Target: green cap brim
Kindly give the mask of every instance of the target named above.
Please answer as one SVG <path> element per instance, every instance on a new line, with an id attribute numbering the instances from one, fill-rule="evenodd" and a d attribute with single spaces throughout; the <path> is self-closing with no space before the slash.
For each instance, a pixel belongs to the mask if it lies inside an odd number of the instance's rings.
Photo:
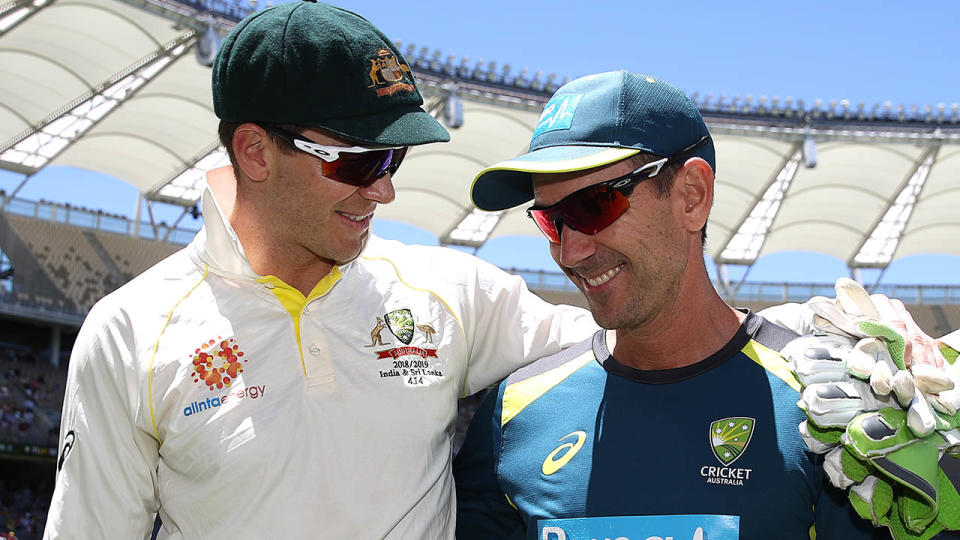
<path id="1" fill-rule="evenodd" d="M 311 127 L 321 128 L 330 131 L 361 143 L 389 146 L 411 146 L 439 142 L 446 142 L 450 140 L 450 136 L 446 129 L 432 116 L 417 106 L 396 108 L 361 117 L 343 117 L 326 119 L 315 123 L 305 122 Z"/>
<path id="2" fill-rule="evenodd" d="M 639 153 L 640 149 L 603 146 L 555 146 L 540 149 L 491 166 L 481 171 L 474 180 L 471 190 L 471 195 L 474 205 L 481 210 L 492 211 L 504 210 L 517 206 L 533 199 L 532 173 L 562 173 L 586 170 L 616 162 Z"/>

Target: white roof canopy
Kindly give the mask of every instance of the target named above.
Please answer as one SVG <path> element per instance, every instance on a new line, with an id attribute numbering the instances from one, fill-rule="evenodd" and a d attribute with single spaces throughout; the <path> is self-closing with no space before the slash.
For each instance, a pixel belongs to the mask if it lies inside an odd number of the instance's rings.
<path id="1" fill-rule="evenodd" d="M 195 50 L 211 24 L 223 35 L 241 14 L 236 5 L 212 19 L 198 3 L 149 0 L 15 0 L 0 7 L 0 167 L 29 175 L 51 164 L 79 167 L 116 176 L 137 187 L 148 199 L 189 207 L 197 201 L 203 171 L 227 161 L 216 141 L 217 120 L 212 110 L 209 68 L 200 64 Z M 808 250 L 837 256 L 852 266 L 883 267 L 895 258 L 920 253 L 960 254 L 960 221 L 953 207 L 960 192 L 960 113 L 956 104 L 909 111 L 889 105 L 869 108 L 844 102 L 805 108 L 801 102 L 696 98 L 714 137 L 718 164 L 714 205 L 709 224 L 708 253 L 720 263 L 752 264 L 759 256 L 785 250 Z M 553 76 L 511 74 L 507 67 L 461 61 L 409 45 L 405 53 L 421 84 L 427 108 L 454 126 L 451 143 L 413 148 L 395 179 L 398 199 L 378 212 L 379 217 L 413 224 L 435 234 L 442 242 L 478 246 L 492 237 L 539 234 L 520 208 L 492 215 L 474 211 L 467 192 L 480 168 L 524 152 L 541 107 L 561 82 Z"/>

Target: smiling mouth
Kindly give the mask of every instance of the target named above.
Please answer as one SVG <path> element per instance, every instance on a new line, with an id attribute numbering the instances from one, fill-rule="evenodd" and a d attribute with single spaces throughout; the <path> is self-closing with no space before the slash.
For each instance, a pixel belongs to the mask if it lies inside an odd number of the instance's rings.
<path id="1" fill-rule="evenodd" d="M 605 284 L 622 270 L 623 265 L 621 264 L 595 277 L 589 277 L 581 276 L 581 279 L 589 286 L 594 288 L 599 287 Z"/>
<path id="2" fill-rule="evenodd" d="M 361 222 L 370 218 L 373 216 L 373 212 L 361 215 L 357 215 L 349 214 L 342 212 L 337 212 L 342 216 L 352 221 L 357 222 Z"/>

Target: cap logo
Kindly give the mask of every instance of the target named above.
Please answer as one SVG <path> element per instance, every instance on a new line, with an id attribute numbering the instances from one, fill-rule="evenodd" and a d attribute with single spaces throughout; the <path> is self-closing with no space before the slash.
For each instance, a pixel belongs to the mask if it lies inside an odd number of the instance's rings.
<path id="1" fill-rule="evenodd" d="M 370 59 L 371 65 L 369 76 L 372 82 L 367 88 L 374 88 L 377 96 L 391 95 L 399 91 L 416 92 L 409 66 L 398 60 L 388 48 L 381 48 L 377 52 L 375 57 Z"/>
<path id="2" fill-rule="evenodd" d="M 575 112 L 584 94 L 574 93 L 555 94 L 547 103 L 539 119 L 533 134 L 532 139 L 545 132 L 564 129 L 570 129 Z"/>

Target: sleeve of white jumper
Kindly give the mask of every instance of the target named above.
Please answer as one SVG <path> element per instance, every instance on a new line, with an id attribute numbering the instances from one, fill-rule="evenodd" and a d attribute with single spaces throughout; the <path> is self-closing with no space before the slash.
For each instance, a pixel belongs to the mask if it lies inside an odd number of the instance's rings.
<path id="1" fill-rule="evenodd" d="M 591 314 L 584 309 L 571 306 L 550 304 L 529 291 L 523 279 L 509 274 L 491 264 L 477 260 L 476 280 L 468 290 L 464 315 L 464 328 L 470 353 L 466 377 L 464 383 L 464 395 L 469 395 L 492 385 L 516 370 L 544 356 L 551 355 L 592 335 L 598 329 Z"/>
<path id="2" fill-rule="evenodd" d="M 788 304 L 777 305 L 766 308 L 758 312 L 758 314 L 769 321 L 794 332 L 799 335 L 807 335 L 815 332 L 816 328 L 813 324 L 813 311 L 804 304 L 796 303 L 786 303 Z"/>
<path id="3" fill-rule="evenodd" d="M 71 356 L 61 422 L 56 482 L 43 539 L 82 538 L 150 538 L 158 505 L 156 482 L 159 444 L 152 434 L 137 426 L 136 417 L 149 402 L 142 396 L 129 323 L 118 314 L 108 313 L 99 303 L 89 314 L 77 337 Z"/>

